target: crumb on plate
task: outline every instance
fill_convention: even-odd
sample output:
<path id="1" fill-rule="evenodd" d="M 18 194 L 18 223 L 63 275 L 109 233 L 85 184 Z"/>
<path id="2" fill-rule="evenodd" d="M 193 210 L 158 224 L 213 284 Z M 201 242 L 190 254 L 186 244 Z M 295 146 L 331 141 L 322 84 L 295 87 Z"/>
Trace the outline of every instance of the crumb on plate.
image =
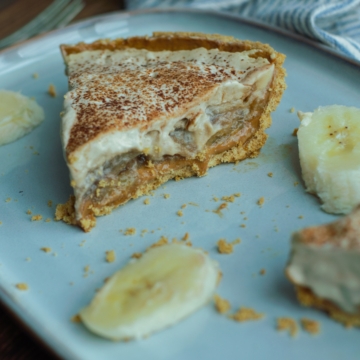
<path id="1" fill-rule="evenodd" d="M 265 198 L 264 197 L 260 197 L 258 201 L 257 202 L 258 205 L 261 206 L 264 204 L 265 200 Z"/>
<path id="2" fill-rule="evenodd" d="M 34 215 L 31 217 L 31 221 L 38 221 L 42 220 L 43 216 L 42 218 L 42 215 L 38 214 L 39 215 Z"/>
<path id="3" fill-rule="evenodd" d="M 115 261 L 116 259 L 115 251 L 113 250 L 110 250 L 106 251 L 106 262 L 111 263 Z"/>
<path id="4" fill-rule="evenodd" d="M 229 195 L 231 196 L 224 196 L 220 199 L 227 202 L 234 202 L 235 198 L 235 196 L 233 195 Z"/>
<path id="5" fill-rule="evenodd" d="M 190 236 L 188 232 L 186 232 L 183 237 L 182 240 L 185 241 L 189 240 Z"/>
<path id="6" fill-rule="evenodd" d="M 17 289 L 24 291 L 28 290 L 29 288 L 28 284 L 26 283 L 18 283 L 15 285 Z"/>
<path id="7" fill-rule="evenodd" d="M 224 314 L 228 312 L 231 308 L 230 302 L 229 301 L 225 299 L 220 297 L 219 295 L 215 294 L 214 297 L 214 301 L 216 310 L 221 314 Z"/>
<path id="8" fill-rule="evenodd" d="M 81 318 L 80 318 L 79 314 L 75 314 L 75 315 L 71 317 L 71 322 L 75 323 L 79 323 L 81 322 Z"/>
<path id="9" fill-rule="evenodd" d="M 282 317 L 277 319 L 277 330 L 280 331 L 286 331 L 293 337 L 295 337 L 296 336 L 298 332 L 298 328 L 297 324 L 295 320 L 289 317 Z"/>
<path id="10" fill-rule="evenodd" d="M 48 88 L 48 94 L 52 97 L 56 97 L 56 95 L 57 95 L 55 86 L 52 84 L 50 84 Z"/>
<path id="11" fill-rule="evenodd" d="M 233 245 L 232 243 L 228 243 L 225 239 L 220 239 L 217 243 L 218 251 L 219 253 L 224 254 L 231 254 L 233 251 Z"/>
<path id="12" fill-rule="evenodd" d="M 161 236 L 161 237 L 158 241 L 151 245 L 148 249 L 156 247 L 161 246 L 168 244 L 168 238 L 164 236 Z"/>
<path id="13" fill-rule="evenodd" d="M 305 318 L 303 318 L 300 320 L 303 330 L 311 334 L 311 335 L 315 335 L 319 333 L 320 331 L 320 323 L 317 321 L 311 319 Z"/>
<path id="14" fill-rule="evenodd" d="M 250 308 L 241 307 L 237 312 L 229 316 L 232 319 L 239 322 L 252 321 L 259 320 L 263 318 L 265 314 L 256 312 L 254 309 Z"/>
<path id="15" fill-rule="evenodd" d="M 133 228 L 127 228 L 124 233 L 125 236 L 134 235 L 136 234 L 136 229 L 132 227 Z"/>

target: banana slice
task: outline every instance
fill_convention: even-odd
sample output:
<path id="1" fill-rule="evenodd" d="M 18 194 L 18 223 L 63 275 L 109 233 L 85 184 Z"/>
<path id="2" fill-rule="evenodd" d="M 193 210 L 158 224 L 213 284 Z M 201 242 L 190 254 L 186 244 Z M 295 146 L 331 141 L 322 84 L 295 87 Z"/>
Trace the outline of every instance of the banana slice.
<path id="1" fill-rule="evenodd" d="M 350 213 L 356 205 L 360 203 L 360 109 L 336 105 L 318 108 L 312 113 L 298 113 L 301 123 L 297 134 L 298 138 L 299 152 L 302 175 L 308 192 L 317 194 L 323 203 L 321 208 L 329 213 L 342 214 Z"/>
<path id="2" fill-rule="evenodd" d="M 212 297 L 218 282 L 220 273 L 217 263 L 209 258 L 202 250 L 179 244 L 170 244 L 150 249 L 140 258 L 131 262 L 112 276 L 95 296 L 90 305 L 80 311 L 79 315 L 86 327 L 98 335 L 114 340 L 140 338 L 174 324 L 207 303 Z"/>
<path id="3" fill-rule="evenodd" d="M 34 100 L 15 92 L 3 90 L 0 90 L 0 146 L 9 143 L 18 139 L 31 131 L 44 120 L 44 111 Z"/>

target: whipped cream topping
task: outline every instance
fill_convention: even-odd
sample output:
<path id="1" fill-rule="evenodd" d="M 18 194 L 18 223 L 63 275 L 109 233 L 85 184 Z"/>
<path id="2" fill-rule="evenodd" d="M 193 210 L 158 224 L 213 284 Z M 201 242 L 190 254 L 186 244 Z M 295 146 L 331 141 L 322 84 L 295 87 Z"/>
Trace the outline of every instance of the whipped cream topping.
<path id="1" fill-rule="evenodd" d="M 114 51 L 104 50 L 85 51 L 67 56 L 70 90 L 65 96 L 62 126 L 62 138 L 72 178 L 76 182 L 75 193 L 77 198 L 81 197 L 94 180 L 87 176 L 89 172 L 99 168 L 105 162 L 119 155 L 134 151 L 145 152 L 155 159 L 160 159 L 165 155 L 193 156 L 202 151 L 207 141 L 222 128 L 221 122 L 213 121 L 217 114 L 240 109 L 238 117 L 245 119 L 248 113 L 247 104 L 252 102 L 255 98 L 263 98 L 272 81 L 274 71 L 274 67 L 266 58 L 254 57 L 256 49 L 239 53 L 222 52 L 216 49 L 210 50 L 200 48 L 194 50 L 153 52 L 145 50 L 131 49 Z M 184 141 L 191 141 L 191 146 L 186 146 L 177 137 L 185 126 L 187 133 Z"/>
<path id="2" fill-rule="evenodd" d="M 292 242 L 292 255 L 287 270 L 288 275 L 295 284 L 310 288 L 314 294 L 321 298 L 330 300 L 336 304 L 343 310 L 350 313 L 358 313 L 360 304 L 360 250 L 352 248 L 335 246 L 330 243 L 320 246 L 316 244 L 308 244 L 303 242 L 299 237 L 295 236 Z"/>

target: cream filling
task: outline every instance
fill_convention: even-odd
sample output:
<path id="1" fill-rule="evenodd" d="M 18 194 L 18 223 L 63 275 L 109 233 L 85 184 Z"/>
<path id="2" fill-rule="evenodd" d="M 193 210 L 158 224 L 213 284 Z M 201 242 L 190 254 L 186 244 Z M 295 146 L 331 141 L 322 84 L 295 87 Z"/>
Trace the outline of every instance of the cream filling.
<path id="1" fill-rule="evenodd" d="M 290 262 L 287 268 L 288 274 L 296 284 L 310 288 L 314 294 L 321 298 L 331 300 L 343 310 L 349 313 L 359 313 L 360 299 L 360 255 L 359 251 L 353 250 L 354 251 L 328 246 L 321 246 L 307 245 L 295 238 L 292 244 L 292 254 Z"/>

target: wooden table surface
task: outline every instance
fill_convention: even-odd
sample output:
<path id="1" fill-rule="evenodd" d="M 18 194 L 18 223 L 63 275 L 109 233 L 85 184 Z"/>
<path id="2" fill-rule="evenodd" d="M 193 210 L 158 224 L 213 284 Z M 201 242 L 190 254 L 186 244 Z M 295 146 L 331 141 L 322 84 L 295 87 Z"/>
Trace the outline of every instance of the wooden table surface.
<path id="1" fill-rule="evenodd" d="M 57 357 L 44 347 L 44 345 L 34 338 L 32 334 L 26 330 L 22 324 L 10 314 L 6 308 L 0 304 L 0 360 L 23 360 L 34 359 L 38 360 L 57 359 Z M 24 25 L 38 13 L 51 3 L 51 0 L 0 0 L 0 39 L 10 34 L 17 29 Z M 107 13 L 124 9 L 124 2 L 120 0 L 85 0 L 85 7 L 75 18 L 72 22 L 87 18 L 95 15 Z"/>

